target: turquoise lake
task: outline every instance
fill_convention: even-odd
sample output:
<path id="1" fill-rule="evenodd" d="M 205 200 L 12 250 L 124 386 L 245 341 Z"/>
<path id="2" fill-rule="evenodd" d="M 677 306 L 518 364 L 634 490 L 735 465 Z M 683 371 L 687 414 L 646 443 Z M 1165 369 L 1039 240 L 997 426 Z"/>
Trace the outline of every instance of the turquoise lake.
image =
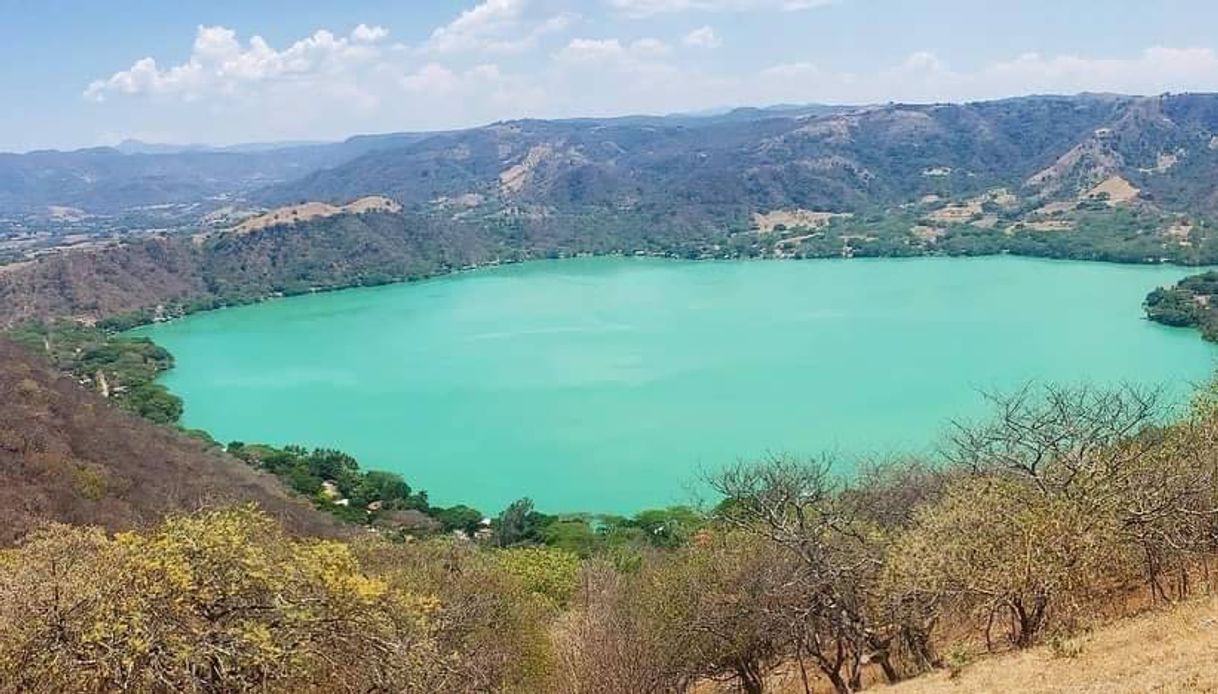
<path id="1" fill-rule="evenodd" d="M 985 413 L 981 391 L 1011 389 L 1028 382 L 1162 385 L 1179 400 L 1212 372 L 1216 351 L 1194 332 L 1161 327 L 1144 320 L 1140 304 L 1147 292 L 1195 270 L 994 257 L 990 258 L 821 261 L 685 262 L 640 258 L 594 258 L 538 262 L 467 273 L 424 282 L 312 295 L 205 313 L 140 330 L 174 353 L 178 365 L 162 382 L 186 400 L 184 425 L 209 430 L 217 439 L 341 448 L 358 457 L 364 467 L 398 471 L 437 504 L 467 503 L 492 514 L 517 497 L 531 496 L 541 510 L 624 512 L 692 500 L 701 472 L 769 452 L 872 454 L 929 450 L 951 418 L 972 418 Z"/>

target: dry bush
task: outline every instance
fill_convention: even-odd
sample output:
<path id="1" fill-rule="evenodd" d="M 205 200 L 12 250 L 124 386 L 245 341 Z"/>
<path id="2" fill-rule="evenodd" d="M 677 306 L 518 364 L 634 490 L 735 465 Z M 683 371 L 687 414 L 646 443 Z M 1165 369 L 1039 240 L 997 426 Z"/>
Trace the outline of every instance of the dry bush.
<path id="1" fill-rule="evenodd" d="M 433 595 L 438 604 L 430 616 L 437 664 L 429 687 L 436 692 L 501 691 L 537 692 L 553 665 L 548 628 L 557 611 L 551 597 L 538 592 L 538 585 L 548 590 L 561 583 L 561 578 L 535 578 L 543 570 L 534 568 L 534 585 L 505 570 L 496 552 L 483 551 L 468 542 L 445 538 L 428 541 L 393 544 L 376 539 L 355 546 L 363 568 L 396 589 Z M 558 570 L 558 575 L 566 575 L 565 569 Z"/>
<path id="2" fill-rule="evenodd" d="M 152 533 L 108 536 L 97 530 L 50 525 L 30 535 L 20 548 L 9 552 L 0 568 L 0 687 L 9 691 L 297 691 L 321 687 L 336 691 L 429 691 L 435 661 L 432 616 L 437 604 L 430 596 L 390 588 L 385 582 L 365 576 L 345 544 L 325 541 L 291 541 L 273 520 L 247 507 L 170 518 Z"/>
<path id="3" fill-rule="evenodd" d="M 549 685 L 550 691 L 574 694 L 613 694 L 626 691 L 643 693 L 660 691 L 682 678 L 669 674 L 676 669 L 673 659 L 673 644 L 658 640 L 655 633 L 643 628 L 633 577 L 625 575 L 608 563 L 594 560 L 585 563 L 571 607 L 556 623 L 552 633 L 555 650 L 555 665 Z"/>
<path id="4" fill-rule="evenodd" d="M 994 630 L 1005 631 L 1010 644 L 1020 647 L 1030 645 L 1047 625 L 1070 622 L 1107 587 L 1110 575 L 1131 572 L 1117 540 L 1114 520 L 1091 516 L 1085 508 L 1067 499 L 1043 494 L 1034 486 L 1016 480 L 993 477 L 980 477 L 953 483 L 940 502 L 921 511 L 911 529 L 896 541 L 886 568 L 888 590 L 941 613 L 972 614 L 976 624 L 983 625 L 986 642 L 991 645 Z"/>

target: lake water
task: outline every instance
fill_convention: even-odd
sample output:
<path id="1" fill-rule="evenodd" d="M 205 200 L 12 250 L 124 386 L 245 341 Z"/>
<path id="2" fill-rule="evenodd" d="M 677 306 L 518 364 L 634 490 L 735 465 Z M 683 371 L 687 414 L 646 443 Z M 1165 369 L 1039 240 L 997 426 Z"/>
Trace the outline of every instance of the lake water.
<path id="1" fill-rule="evenodd" d="M 602 258 L 530 263 L 416 283 L 314 295 L 207 313 L 141 330 L 174 353 L 178 365 L 162 382 L 186 399 L 184 425 L 206 429 L 218 439 L 337 447 L 356 455 L 364 466 L 402 472 L 414 487 L 428 489 L 434 504 L 467 503 L 493 513 L 515 498 L 530 495 L 544 511 L 625 511 L 689 500 L 701 471 L 769 452 L 881 453 L 929 448 L 949 418 L 972 417 L 984 412 L 980 390 L 1010 389 L 1028 381 L 1163 384 L 1181 397 L 1212 370 L 1216 351 L 1193 331 L 1168 329 L 1143 320 L 1140 304 L 1147 291 L 1190 273 L 1186 269 L 996 258 L 761 262 L 682 262 L 635 258 Z"/>

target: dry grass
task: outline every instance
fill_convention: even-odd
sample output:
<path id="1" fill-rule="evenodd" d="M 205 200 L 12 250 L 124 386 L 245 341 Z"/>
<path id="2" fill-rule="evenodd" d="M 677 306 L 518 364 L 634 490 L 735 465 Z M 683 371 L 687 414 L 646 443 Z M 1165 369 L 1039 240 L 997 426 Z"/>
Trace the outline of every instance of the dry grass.
<path id="1" fill-rule="evenodd" d="M 28 261 L 21 261 L 0 265 L 0 274 L 13 271 L 32 266 L 35 261 L 30 260 Z"/>
<path id="2" fill-rule="evenodd" d="M 955 203 L 929 213 L 926 217 L 933 221 L 946 224 L 963 223 L 968 221 L 975 216 L 980 215 L 982 211 L 980 200 L 970 200 L 963 203 Z"/>
<path id="3" fill-rule="evenodd" d="M 1028 229 L 1035 231 L 1050 232 L 1056 232 L 1071 231 L 1075 228 L 1075 224 L 1073 220 L 1037 220 L 1033 221 L 1025 222 L 1023 226 Z"/>
<path id="4" fill-rule="evenodd" d="M 1068 692 L 1113 694 L 1143 692 L 1218 692 L 1218 598 L 1206 598 L 1172 608 L 1123 620 L 1097 630 L 1090 635 L 1072 639 L 1056 649 L 1048 645 L 1022 652 L 980 659 L 964 668 L 956 678 L 949 679 L 947 673 L 935 673 L 890 687 L 881 687 L 874 690 L 892 694 L 1016 692 Z M 1080 648 L 1073 657 L 1064 655 Z"/>
<path id="5" fill-rule="evenodd" d="M 1206 597 L 1172 607 L 1117 620 L 1090 633 L 1023 651 L 989 656 L 979 654 L 952 678 L 945 669 L 890 686 L 884 684 L 878 672 L 864 671 L 865 690 L 882 694 L 1053 694 L 1218 693 L 1218 597 Z M 767 691 L 776 694 L 803 694 L 805 690 L 797 666 L 788 663 L 767 677 Z M 726 683 L 700 682 L 693 690 L 694 694 L 721 694 L 738 691 Z M 827 682 L 809 668 L 810 689 L 817 694 L 833 694 Z M 1131 599 L 1126 608 L 1142 602 Z"/>
<path id="6" fill-rule="evenodd" d="M 357 214 L 376 210 L 392 212 L 400 211 L 400 205 L 392 200 L 381 196 L 368 196 L 356 200 L 344 206 L 337 206 L 319 202 L 311 202 L 279 208 L 258 216 L 245 220 L 233 229 L 234 233 L 242 234 L 284 224 L 290 224 L 342 214 Z"/>
<path id="7" fill-rule="evenodd" d="M 1126 204 L 1136 199 L 1141 191 L 1120 176 L 1112 175 L 1088 191 L 1081 198 L 1097 198 L 1106 194 L 1106 200 L 1110 206 Z"/>
<path id="8" fill-rule="evenodd" d="M 1033 214 L 1039 216 L 1049 216 L 1072 211 L 1077 207 L 1077 202 L 1073 201 L 1054 201 L 1046 204 L 1037 209 Z"/>
<path id="9" fill-rule="evenodd" d="M 1179 155 L 1175 153 L 1158 153 L 1155 167 L 1139 168 L 1139 171 L 1143 173 L 1163 173 L 1169 170 L 1177 164 L 1179 160 Z"/>
<path id="10" fill-rule="evenodd" d="M 1160 234 L 1167 239 L 1180 245 L 1185 246 L 1191 245 L 1190 238 L 1194 228 L 1189 220 L 1180 220 L 1161 230 Z"/>
<path id="11" fill-rule="evenodd" d="M 916 237 L 925 242 L 934 243 L 947 234 L 946 229 L 924 225 L 916 225 L 909 230 Z"/>
<path id="12" fill-rule="evenodd" d="M 837 213 L 799 209 L 792 209 L 788 210 L 775 210 L 765 213 L 756 212 L 753 216 L 753 224 L 760 233 L 771 233 L 780 225 L 789 229 L 799 228 L 816 229 L 826 226 L 835 218 L 842 217 L 847 218 L 853 216 L 848 213 Z"/>
<path id="13" fill-rule="evenodd" d="M 531 177 L 532 172 L 540 164 L 553 154 L 553 148 L 547 144 L 540 144 L 531 148 L 522 161 L 502 171 L 499 176 L 501 187 L 505 193 L 516 193 L 522 190 Z"/>

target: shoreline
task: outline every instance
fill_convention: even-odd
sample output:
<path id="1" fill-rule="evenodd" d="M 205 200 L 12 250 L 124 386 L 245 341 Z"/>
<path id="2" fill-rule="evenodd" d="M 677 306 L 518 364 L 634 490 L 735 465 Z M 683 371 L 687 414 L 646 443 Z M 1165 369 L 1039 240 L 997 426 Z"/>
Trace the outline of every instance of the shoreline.
<path id="1" fill-rule="evenodd" d="M 520 266 L 535 265 L 542 270 L 550 269 L 556 272 L 562 272 L 557 261 L 619 261 L 623 262 L 635 259 L 639 259 L 648 266 L 655 266 L 660 267 L 660 260 L 673 260 L 665 257 L 657 257 L 623 256 L 619 254 L 597 256 L 589 255 L 563 259 L 548 259 L 510 263 L 503 263 L 496 266 L 476 268 L 491 273 L 502 270 L 515 273 L 525 270 Z M 1048 263 L 1043 261 L 1053 261 L 1062 259 L 1019 256 L 1012 256 L 1008 254 L 986 256 L 976 256 L 970 257 L 983 267 L 993 267 L 1028 264 L 1033 265 L 1053 266 L 1058 269 L 1054 271 L 1059 274 L 1072 272 L 1072 267 L 1065 267 L 1067 263 L 1056 262 Z M 1129 269 L 1128 274 L 1123 276 L 1127 279 L 1133 279 L 1132 273 L 1144 272 L 1139 268 L 1146 267 L 1148 272 L 1173 272 L 1182 276 L 1187 272 L 1187 268 L 1176 267 L 1172 268 L 1164 268 L 1160 265 L 1137 265 Z M 947 264 L 955 258 L 941 256 L 921 256 L 909 259 L 919 261 L 935 266 Z M 264 440 L 281 443 L 290 442 L 298 442 L 290 435 L 284 438 L 279 438 L 256 434 L 245 434 L 252 440 Z M 476 269 L 468 269 L 439 276 L 431 279 L 463 279 L 467 277 L 467 273 L 472 273 Z M 680 259 L 676 259 L 678 263 L 672 264 L 667 263 L 663 265 L 690 266 L 696 264 L 744 264 L 737 261 L 724 263 L 706 263 L 706 261 L 692 261 Z M 380 462 L 380 466 L 373 465 L 370 469 L 395 469 L 383 467 L 384 461 L 365 450 L 359 453 L 360 458 L 367 458 L 370 462 L 374 457 Z M 1093 272 L 1121 271 L 1111 267 L 1117 265 L 1134 265 L 1127 263 L 1105 263 L 1104 266 L 1096 266 Z M 893 258 L 871 258 L 872 262 L 863 264 L 872 267 L 871 273 L 876 273 L 875 266 L 886 264 Z M 131 334 L 142 337 L 148 337 L 155 340 L 156 336 L 143 331 L 147 326 L 133 330 Z M 352 289 L 387 289 L 390 285 L 386 284 L 373 287 L 355 287 Z M 1089 261 L 1068 260 L 1069 264 L 1074 267 L 1087 267 L 1078 265 Z M 801 274 L 788 269 L 784 274 L 797 277 Z M 1133 316 L 1128 314 L 1120 319 L 1132 321 Z M 941 426 L 944 419 L 938 419 L 933 426 Z M 242 434 L 238 432 L 228 434 L 241 439 Z M 315 441 L 308 443 L 322 445 L 327 441 Z M 452 501 L 460 501 L 459 497 L 450 500 L 446 494 L 445 499 Z M 165 372 L 158 376 L 159 381 L 169 372 Z M 529 281 L 527 277 L 520 277 L 519 281 Z M 1129 282 L 1119 281 L 1125 286 L 1129 286 Z M 348 302 L 342 302 L 342 306 L 350 306 Z M 841 264 L 833 263 L 833 265 L 841 268 Z M 813 269 L 808 267 L 809 273 L 814 273 Z M 1121 300 L 1121 304 L 1125 306 L 1126 302 Z M 859 453 L 867 453 L 861 449 Z M 903 446 L 900 450 L 907 451 Z M 393 283 L 397 284 L 411 284 L 409 283 Z M 340 446 L 345 445 L 336 441 Z M 334 304 L 325 304 L 330 307 Z M 929 271 L 934 271 L 932 266 Z M 984 270 L 980 275 L 985 275 Z M 879 451 L 869 451 L 875 453 Z M 1146 289 L 1150 288 L 1149 284 Z"/>

